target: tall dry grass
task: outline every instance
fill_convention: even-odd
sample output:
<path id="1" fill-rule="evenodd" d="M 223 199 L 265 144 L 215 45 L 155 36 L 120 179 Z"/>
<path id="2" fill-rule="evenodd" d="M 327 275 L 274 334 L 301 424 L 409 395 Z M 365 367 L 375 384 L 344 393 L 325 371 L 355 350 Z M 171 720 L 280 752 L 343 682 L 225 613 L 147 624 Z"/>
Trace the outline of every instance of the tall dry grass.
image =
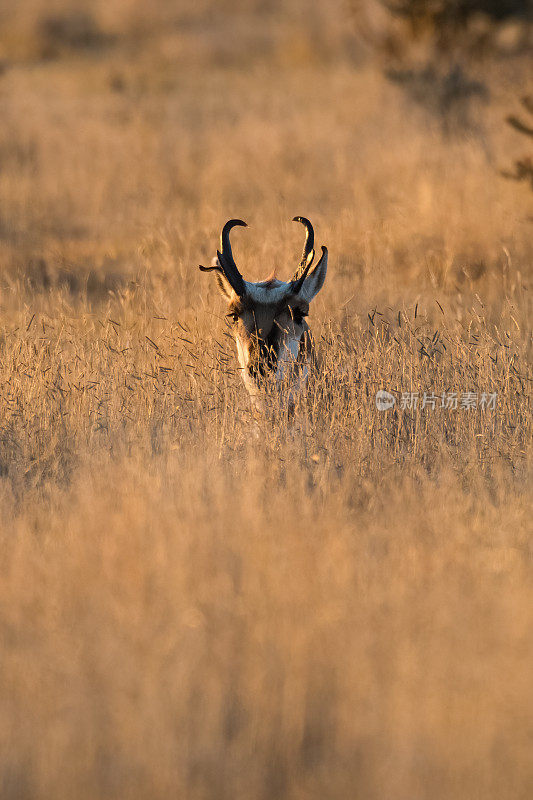
<path id="1" fill-rule="evenodd" d="M 186 6 L 124 2 L 83 4 L 95 36 L 75 45 L 59 24 L 82 6 L 25 2 L 3 13 L 0 140 L 1 396 L 0 791 L 1 798 L 394 798 L 529 798 L 532 792 L 531 703 L 531 197 L 526 188 L 504 181 L 497 170 L 512 160 L 514 137 L 503 123 L 527 70 L 523 59 L 484 65 L 492 102 L 473 111 L 476 127 L 444 139 L 440 123 L 411 102 L 353 49 L 343 11 L 321 2 L 308 16 L 299 2 Z M 288 222 L 296 213 L 310 216 L 331 258 L 328 280 L 309 318 L 323 363 L 292 426 L 280 415 L 255 429 L 214 283 L 195 268 L 213 255 L 221 225 L 230 216 L 247 218 L 251 229 L 235 232 L 235 253 L 247 277 L 259 279 L 276 265 L 282 278 L 290 275 L 301 251 L 301 228 Z M 497 392 L 495 410 L 399 409 L 401 392 Z M 374 400 L 378 388 L 396 393 L 396 409 L 379 413 Z"/>

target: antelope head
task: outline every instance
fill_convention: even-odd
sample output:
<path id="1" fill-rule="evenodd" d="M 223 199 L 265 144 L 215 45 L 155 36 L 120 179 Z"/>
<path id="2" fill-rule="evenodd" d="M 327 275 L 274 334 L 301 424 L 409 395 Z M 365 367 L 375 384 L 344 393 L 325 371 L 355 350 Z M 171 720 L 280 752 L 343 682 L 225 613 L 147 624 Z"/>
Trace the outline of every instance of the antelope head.
<path id="1" fill-rule="evenodd" d="M 326 275 L 328 255 L 327 248 L 323 246 L 321 257 L 314 267 L 314 230 L 308 219 L 298 216 L 293 219 L 306 228 L 305 244 L 300 262 L 291 280 L 284 282 L 274 277 L 258 282 L 249 282 L 243 278 L 234 260 L 229 237 L 231 229 L 237 226 L 246 227 L 246 223 L 236 219 L 229 220 L 222 229 L 220 248 L 210 267 L 199 266 L 201 271 L 215 271 L 220 291 L 228 303 L 226 316 L 230 322 L 236 343 L 237 353 L 245 384 L 252 396 L 257 397 L 271 377 L 278 383 L 284 381 L 289 385 L 292 397 L 294 389 L 306 382 L 312 353 L 312 343 L 306 319 L 310 303 L 323 286 Z"/>

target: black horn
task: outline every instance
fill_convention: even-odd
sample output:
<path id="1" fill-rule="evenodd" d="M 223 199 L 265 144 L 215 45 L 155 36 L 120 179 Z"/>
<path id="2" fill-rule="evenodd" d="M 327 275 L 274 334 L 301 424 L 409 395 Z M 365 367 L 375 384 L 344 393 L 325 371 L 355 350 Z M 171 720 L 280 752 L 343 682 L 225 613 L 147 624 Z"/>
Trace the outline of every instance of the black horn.
<path id="1" fill-rule="evenodd" d="M 210 271 L 214 270 L 222 272 L 225 277 L 238 296 L 242 297 L 245 293 L 245 283 L 235 263 L 232 252 L 229 236 L 231 229 L 236 226 L 248 227 L 244 221 L 237 219 L 231 219 L 226 223 L 222 229 L 220 251 L 217 250 L 218 265 L 210 267 L 204 267 L 200 266 L 201 271 Z"/>
<path id="2" fill-rule="evenodd" d="M 291 287 L 291 292 L 295 295 L 299 293 L 308 274 L 312 264 L 312 257 L 309 262 L 302 272 L 300 268 L 298 271 L 297 276 L 299 272 L 299 277 L 295 277 L 290 283 Z"/>
<path id="3" fill-rule="evenodd" d="M 221 235 L 221 252 L 217 251 L 217 256 L 228 281 L 234 290 L 239 296 L 243 296 L 245 292 L 245 283 L 237 267 L 233 257 L 229 236 L 231 229 L 236 226 L 248 227 L 244 221 L 237 219 L 231 219 L 224 225 Z"/>
<path id="4" fill-rule="evenodd" d="M 292 280 L 294 282 L 298 280 L 302 277 L 303 273 L 307 274 L 308 270 L 312 263 L 314 256 L 314 230 L 312 224 L 307 218 L 300 216 L 295 216 L 292 221 L 300 222 L 306 228 L 306 237 L 301 260 Z"/>

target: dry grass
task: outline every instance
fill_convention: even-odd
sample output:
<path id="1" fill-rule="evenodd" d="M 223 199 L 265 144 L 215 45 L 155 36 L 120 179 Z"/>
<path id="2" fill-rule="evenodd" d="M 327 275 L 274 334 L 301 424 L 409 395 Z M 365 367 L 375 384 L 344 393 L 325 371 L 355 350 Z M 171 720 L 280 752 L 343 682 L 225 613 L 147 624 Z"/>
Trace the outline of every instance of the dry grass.
<path id="1" fill-rule="evenodd" d="M 80 50 L 49 15 L 68 15 L 75 6 L 24 2 L 3 13 L 0 151 L 1 382 L 0 789 L 1 798 L 195 798 L 511 800 L 532 797 L 531 734 L 531 379 L 531 200 L 526 187 L 503 181 L 498 172 L 521 146 L 502 122 L 513 109 L 516 75 L 528 74 L 523 60 L 484 66 L 492 101 L 476 111 L 476 130 L 443 140 L 440 123 L 415 106 L 352 49 L 342 11 L 323 1 L 306 17 L 300 4 L 196 5 L 196 10 L 133 2 L 84 3 L 93 34 Z M 267 422 L 256 436 L 213 281 L 195 269 L 213 254 L 221 224 L 230 216 L 245 217 L 254 227 L 234 233 L 235 251 L 247 276 L 259 279 L 275 265 L 288 277 L 301 251 L 301 228 L 288 222 L 296 213 L 310 217 L 332 256 L 328 280 L 310 315 L 324 363 L 293 428 L 283 418 Z M 381 387 L 393 391 L 498 392 L 496 410 L 375 410 L 374 396 Z"/>

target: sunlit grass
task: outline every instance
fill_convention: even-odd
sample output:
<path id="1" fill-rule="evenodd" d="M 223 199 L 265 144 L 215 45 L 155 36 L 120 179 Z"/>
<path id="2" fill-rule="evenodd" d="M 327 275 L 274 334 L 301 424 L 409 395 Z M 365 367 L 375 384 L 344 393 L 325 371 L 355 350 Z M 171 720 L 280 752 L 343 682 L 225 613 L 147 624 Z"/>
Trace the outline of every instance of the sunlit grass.
<path id="1" fill-rule="evenodd" d="M 531 199 L 525 188 L 503 180 L 496 167 L 510 161 L 511 141 L 502 121 L 516 86 L 500 76 L 492 102 L 480 112 L 478 135 L 444 140 L 437 124 L 412 107 L 371 65 L 355 65 L 332 46 L 340 35 L 323 8 L 296 36 L 291 15 L 269 14 L 267 6 L 234 17 L 248 49 L 232 54 L 224 35 L 232 18 L 207 8 L 194 13 L 157 4 L 149 27 L 138 3 L 89 6 L 95 22 L 112 43 L 79 52 L 65 45 L 44 59 L 34 20 L 49 11 L 36 2 L 9 16 L 0 41 L 11 63 L 0 77 L 3 123 L 0 129 L 0 502 L 1 526 L 0 795 L 4 798 L 354 798 L 478 798 L 500 800 L 530 797 L 531 532 Z M 251 228 L 234 233 L 234 253 L 246 278 L 293 274 L 302 248 L 301 227 L 289 222 L 296 213 L 312 218 L 318 242 L 330 250 L 329 276 L 308 317 L 321 362 L 293 419 L 253 417 L 214 280 L 196 270 L 213 256 L 224 220 L 242 216 Z M 395 395 L 395 408 L 379 412 L 374 399 L 380 388 Z M 456 392 L 459 408 L 441 408 L 441 396 Z M 418 393 L 418 408 L 402 408 L 403 393 Z M 476 408 L 461 408 L 461 397 L 477 392 Z M 481 408 L 481 394 L 496 394 L 495 408 Z M 424 393 L 436 395 L 435 408 L 422 406 Z"/>

